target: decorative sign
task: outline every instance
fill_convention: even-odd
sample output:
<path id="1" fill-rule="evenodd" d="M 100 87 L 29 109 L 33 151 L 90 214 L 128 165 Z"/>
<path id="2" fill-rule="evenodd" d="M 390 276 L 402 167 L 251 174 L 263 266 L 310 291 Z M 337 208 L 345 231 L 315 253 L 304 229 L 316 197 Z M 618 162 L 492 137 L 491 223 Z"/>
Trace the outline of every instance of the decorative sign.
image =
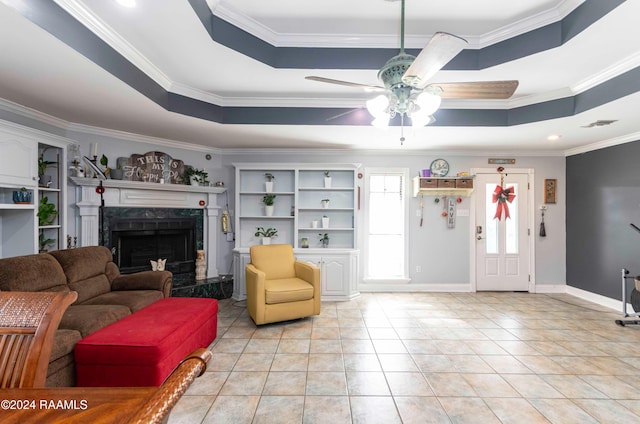
<path id="1" fill-rule="evenodd" d="M 448 228 L 453 228 L 455 227 L 456 215 L 456 200 L 452 198 L 448 198 L 447 201 L 447 224 Z"/>
<path id="2" fill-rule="evenodd" d="M 545 183 L 544 202 L 546 204 L 555 204 L 557 200 L 556 192 L 557 190 L 557 179 L 545 179 Z"/>
<path id="3" fill-rule="evenodd" d="M 124 172 L 124 180 L 137 181 L 174 184 L 182 184 L 183 180 L 182 176 L 185 169 L 184 161 L 174 159 L 169 155 L 163 152 L 155 151 L 142 154 L 133 154 L 128 158 L 121 157 L 117 159 L 117 164 Z"/>
<path id="4" fill-rule="evenodd" d="M 511 165 L 516 163 L 516 159 L 508 158 L 489 158 L 488 161 L 489 164 L 511 164 Z"/>

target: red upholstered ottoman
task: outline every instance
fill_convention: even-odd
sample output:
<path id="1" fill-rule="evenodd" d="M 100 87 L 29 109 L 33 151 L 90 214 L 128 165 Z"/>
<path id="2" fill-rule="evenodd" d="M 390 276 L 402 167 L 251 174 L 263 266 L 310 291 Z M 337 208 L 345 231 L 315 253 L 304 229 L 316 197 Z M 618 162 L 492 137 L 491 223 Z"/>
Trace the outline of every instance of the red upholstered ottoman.
<path id="1" fill-rule="evenodd" d="M 77 386 L 121 387 L 136 386 L 159 386 L 184 357 L 197 348 L 206 347 L 215 339 L 217 332 L 217 319 L 218 305 L 217 300 L 204 298 L 164 298 L 88 336 L 77 343 L 74 350 L 77 378 Z"/>

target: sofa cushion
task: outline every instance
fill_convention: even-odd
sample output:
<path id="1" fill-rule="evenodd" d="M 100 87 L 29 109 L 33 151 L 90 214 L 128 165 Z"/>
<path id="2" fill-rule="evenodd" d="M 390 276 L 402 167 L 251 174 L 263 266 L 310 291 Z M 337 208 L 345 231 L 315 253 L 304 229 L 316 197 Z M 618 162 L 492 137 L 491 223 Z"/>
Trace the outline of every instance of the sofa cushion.
<path id="1" fill-rule="evenodd" d="M 113 269 L 107 265 L 112 263 L 112 256 L 110 251 L 106 247 L 100 246 L 90 246 L 73 249 L 62 250 L 51 252 L 51 254 L 60 264 L 66 276 L 68 285 L 70 289 L 78 292 L 78 298 L 75 304 L 81 304 L 90 299 L 101 294 L 109 292 L 111 288 L 108 271 L 113 274 Z"/>
<path id="2" fill-rule="evenodd" d="M 164 298 L 162 291 L 152 290 L 128 290 L 126 291 L 112 291 L 95 297 L 87 301 L 82 305 L 125 305 L 133 312 Z"/>
<path id="3" fill-rule="evenodd" d="M 62 268 L 55 258 L 48 254 L 35 254 L 10 258 L 0 259 L 0 290 L 5 291 L 69 291 L 66 278 Z"/>
<path id="4" fill-rule="evenodd" d="M 269 280 L 265 280 L 265 286 L 266 296 L 265 300 L 267 304 L 273 304 L 299 301 L 313 299 L 314 287 L 310 284 L 298 278 L 285 278 L 287 279 Z"/>
<path id="5" fill-rule="evenodd" d="M 72 353 L 75 345 L 82 338 L 81 334 L 78 330 L 68 329 L 58 329 L 54 335 L 53 344 L 50 360 L 52 362 L 68 354 Z"/>
<path id="6" fill-rule="evenodd" d="M 73 329 L 79 331 L 83 338 L 104 327 L 117 321 L 131 314 L 130 310 L 127 306 L 121 305 L 71 305 L 63 315 L 60 323 L 59 328 L 64 329 Z"/>

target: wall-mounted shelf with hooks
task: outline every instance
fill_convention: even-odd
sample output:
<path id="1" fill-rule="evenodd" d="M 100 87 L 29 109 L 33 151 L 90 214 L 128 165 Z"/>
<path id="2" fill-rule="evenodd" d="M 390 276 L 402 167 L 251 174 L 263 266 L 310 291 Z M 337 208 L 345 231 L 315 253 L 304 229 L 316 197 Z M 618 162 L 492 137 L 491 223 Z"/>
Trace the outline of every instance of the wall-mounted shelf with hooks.
<path id="1" fill-rule="evenodd" d="M 416 197 L 420 195 L 433 196 L 462 196 L 469 197 L 473 192 L 473 176 L 467 176 L 463 177 L 413 177 L 413 196 Z"/>

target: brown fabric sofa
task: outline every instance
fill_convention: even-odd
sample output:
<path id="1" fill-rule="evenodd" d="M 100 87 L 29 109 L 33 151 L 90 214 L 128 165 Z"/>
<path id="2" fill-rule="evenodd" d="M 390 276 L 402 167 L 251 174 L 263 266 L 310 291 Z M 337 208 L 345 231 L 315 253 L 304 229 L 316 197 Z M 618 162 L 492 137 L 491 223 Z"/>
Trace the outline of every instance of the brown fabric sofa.
<path id="1" fill-rule="evenodd" d="M 82 338 L 142 308 L 171 295 L 172 274 L 167 271 L 146 271 L 122 276 L 108 249 L 101 246 L 92 246 L 54 252 L 0 259 L 0 291 L 76 291 L 79 297 L 65 312 L 55 336 L 46 379 L 46 386 L 75 386 L 75 368 L 73 350 L 76 343 Z"/>

